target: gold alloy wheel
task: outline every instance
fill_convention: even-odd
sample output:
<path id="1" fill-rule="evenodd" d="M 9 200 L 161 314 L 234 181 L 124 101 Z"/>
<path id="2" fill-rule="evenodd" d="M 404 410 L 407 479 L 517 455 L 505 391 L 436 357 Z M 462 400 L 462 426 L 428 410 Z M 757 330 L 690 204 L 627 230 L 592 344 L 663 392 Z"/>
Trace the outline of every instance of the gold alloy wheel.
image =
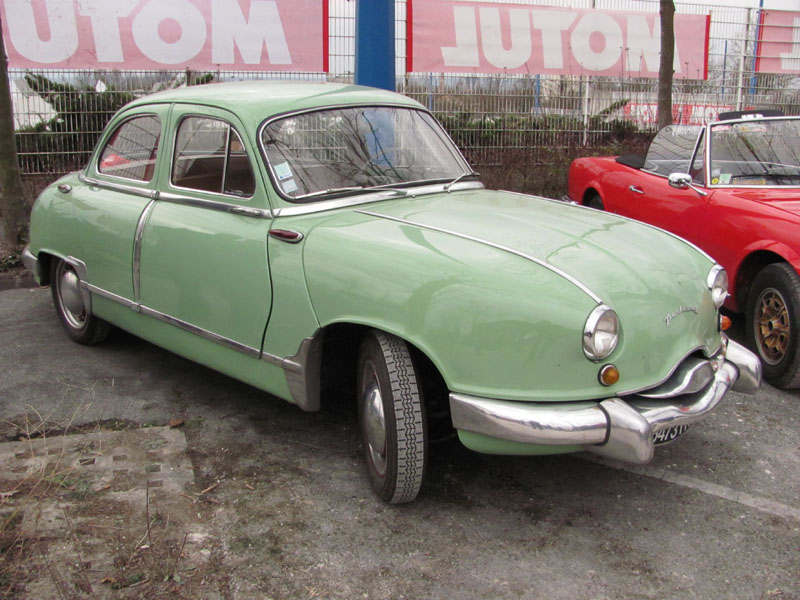
<path id="1" fill-rule="evenodd" d="M 754 330 L 758 351 L 764 361 L 772 365 L 779 363 L 785 355 L 789 344 L 790 336 L 790 325 L 787 305 L 782 295 L 775 288 L 766 288 L 761 292 L 756 305 L 756 311 Z"/>

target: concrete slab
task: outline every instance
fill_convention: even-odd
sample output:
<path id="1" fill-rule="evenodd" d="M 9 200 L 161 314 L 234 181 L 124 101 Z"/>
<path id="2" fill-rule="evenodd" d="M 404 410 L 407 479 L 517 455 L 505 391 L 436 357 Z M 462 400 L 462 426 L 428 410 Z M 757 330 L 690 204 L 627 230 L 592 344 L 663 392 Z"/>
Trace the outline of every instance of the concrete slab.
<path id="1" fill-rule="evenodd" d="M 205 568 L 212 554 L 213 539 L 196 506 L 200 497 L 183 432 L 166 426 L 118 431 L 100 431 L 84 434 L 60 435 L 0 444 L 0 511 L 12 522 L 20 522 L 14 534 L 33 549 L 26 562 L 24 592 L 15 595 L 22 598 L 64 597 L 65 592 L 95 593 L 114 588 L 127 589 L 133 584 L 172 577 L 181 582 L 198 569 Z M 199 597 L 218 597 L 216 591 L 209 589 Z"/>

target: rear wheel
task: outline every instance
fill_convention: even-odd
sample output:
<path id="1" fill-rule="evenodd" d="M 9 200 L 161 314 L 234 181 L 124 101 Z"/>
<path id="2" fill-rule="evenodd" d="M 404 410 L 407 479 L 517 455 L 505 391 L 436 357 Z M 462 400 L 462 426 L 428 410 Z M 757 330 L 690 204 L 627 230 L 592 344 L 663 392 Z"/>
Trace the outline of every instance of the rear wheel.
<path id="1" fill-rule="evenodd" d="M 790 264 L 776 263 L 767 266 L 756 276 L 749 296 L 746 315 L 748 339 L 761 358 L 764 378 L 778 388 L 800 388 L 800 356 L 798 352 L 798 334 L 800 334 L 800 277 Z"/>
<path id="2" fill-rule="evenodd" d="M 408 348 L 403 340 L 381 331 L 373 330 L 365 338 L 360 347 L 358 365 L 358 391 L 359 417 L 367 472 L 374 491 L 385 501 L 391 503 L 402 503 L 414 500 L 419 492 L 425 470 L 427 450 L 427 431 L 421 390 Z"/>
<path id="3" fill-rule="evenodd" d="M 595 192 L 593 192 L 587 196 L 584 202 L 585 206 L 599 210 L 605 210 L 604 205 L 601 198 L 599 194 Z"/>
<path id="4" fill-rule="evenodd" d="M 62 260 L 53 259 L 51 266 L 51 292 L 58 317 L 67 334 L 73 341 L 86 345 L 94 345 L 104 340 L 108 334 L 110 327 L 108 323 L 92 315 L 85 303 L 80 286 L 80 280 L 74 268 L 68 263 Z"/>

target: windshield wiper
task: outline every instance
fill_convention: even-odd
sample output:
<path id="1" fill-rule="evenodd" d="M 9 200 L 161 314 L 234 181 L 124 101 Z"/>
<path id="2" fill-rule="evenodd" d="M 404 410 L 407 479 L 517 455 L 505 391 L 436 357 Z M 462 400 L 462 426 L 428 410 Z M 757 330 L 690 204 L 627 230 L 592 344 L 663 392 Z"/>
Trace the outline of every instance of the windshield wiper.
<path id="1" fill-rule="evenodd" d="M 471 176 L 480 177 L 480 174 L 474 171 L 464 172 L 444 186 L 444 191 L 449 191 L 450 188 L 458 182 L 463 179 Z"/>
<path id="2" fill-rule="evenodd" d="M 305 194 L 296 198 L 299 200 L 316 197 L 334 194 L 352 192 L 361 191 L 365 189 L 364 186 L 349 186 L 347 187 L 331 188 Z"/>
<path id="3" fill-rule="evenodd" d="M 382 185 L 372 186 L 365 188 L 365 191 L 375 191 L 384 192 L 382 191 L 392 192 L 398 195 L 403 196 L 408 195 L 409 191 L 406 189 L 396 187 L 392 187 L 393 184 L 386 184 Z"/>

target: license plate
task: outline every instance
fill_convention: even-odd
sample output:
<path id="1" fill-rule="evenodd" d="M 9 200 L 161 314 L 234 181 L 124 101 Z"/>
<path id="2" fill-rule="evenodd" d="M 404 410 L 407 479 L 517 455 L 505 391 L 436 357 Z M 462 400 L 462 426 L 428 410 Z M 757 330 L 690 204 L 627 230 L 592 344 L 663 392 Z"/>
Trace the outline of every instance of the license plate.
<path id="1" fill-rule="evenodd" d="M 653 435 L 654 445 L 661 445 L 669 443 L 673 441 L 691 427 L 688 425 L 681 425 L 679 426 L 671 427 L 660 431 Z"/>

